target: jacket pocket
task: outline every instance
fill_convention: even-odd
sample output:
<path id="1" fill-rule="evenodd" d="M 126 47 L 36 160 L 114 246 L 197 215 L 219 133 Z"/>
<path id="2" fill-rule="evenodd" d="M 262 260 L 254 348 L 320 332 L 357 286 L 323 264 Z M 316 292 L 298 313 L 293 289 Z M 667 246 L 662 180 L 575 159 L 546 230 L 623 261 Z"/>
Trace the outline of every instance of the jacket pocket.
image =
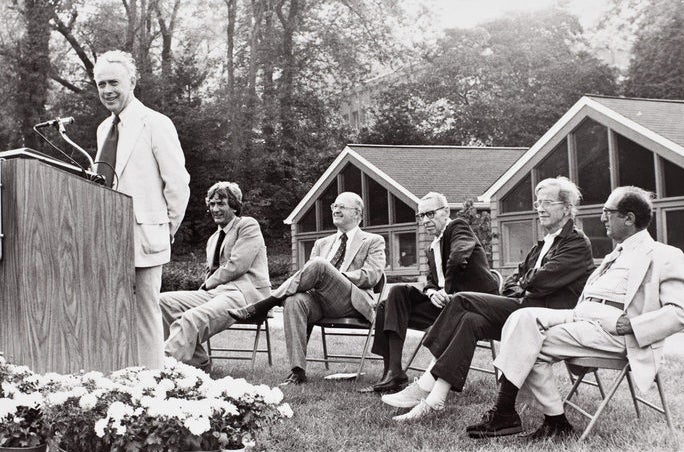
<path id="1" fill-rule="evenodd" d="M 170 247 L 170 235 L 168 214 L 164 211 L 143 211 L 136 214 L 136 220 L 140 234 L 140 240 L 142 249 L 145 254 L 153 254 L 165 251 Z"/>

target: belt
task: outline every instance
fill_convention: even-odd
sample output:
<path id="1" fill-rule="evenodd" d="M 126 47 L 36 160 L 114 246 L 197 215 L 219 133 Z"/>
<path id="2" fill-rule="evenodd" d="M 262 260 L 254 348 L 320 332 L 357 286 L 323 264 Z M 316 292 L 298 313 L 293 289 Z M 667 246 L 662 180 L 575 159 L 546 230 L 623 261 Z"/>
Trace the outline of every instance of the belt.
<path id="1" fill-rule="evenodd" d="M 584 300 L 603 304 L 622 310 L 624 310 L 624 304 L 622 303 L 604 299 L 600 299 L 593 297 L 588 297 Z"/>

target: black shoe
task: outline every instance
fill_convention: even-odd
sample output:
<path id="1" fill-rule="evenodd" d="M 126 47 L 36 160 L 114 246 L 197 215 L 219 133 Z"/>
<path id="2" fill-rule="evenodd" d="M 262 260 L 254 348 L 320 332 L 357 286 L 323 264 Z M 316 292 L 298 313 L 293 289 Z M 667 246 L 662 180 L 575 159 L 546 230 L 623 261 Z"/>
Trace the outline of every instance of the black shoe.
<path id="1" fill-rule="evenodd" d="M 305 372 L 295 372 L 293 371 L 279 386 L 295 385 L 299 385 L 307 382 L 307 378 Z"/>
<path id="2" fill-rule="evenodd" d="M 522 432 L 522 425 L 519 415 L 515 412 L 506 414 L 500 413 L 495 410 L 490 410 L 483 417 L 483 422 L 467 427 L 466 430 L 471 438 L 481 438 L 502 436 L 516 434 Z"/>
<path id="3" fill-rule="evenodd" d="M 389 370 L 383 379 L 373 385 L 373 390 L 376 392 L 385 392 L 398 391 L 404 388 L 408 382 L 408 377 L 404 371 L 400 371 L 399 373 L 396 373 L 391 370 Z"/>
<path id="4" fill-rule="evenodd" d="M 267 317 L 268 313 L 273 307 L 282 305 L 282 299 L 281 299 L 270 296 L 257 302 L 238 309 L 229 309 L 227 312 L 232 318 L 238 321 L 244 321 L 263 322 Z"/>
<path id="5" fill-rule="evenodd" d="M 229 316 L 237 321 L 241 321 L 252 320 L 256 315 L 256 310 L 254 305 L 248 305 L 242 308 L 230 309 L 227 311 Z"/>
<path id="6" fill-rule="evenodd" d="M 571 424 L 565 419 L 555 422 L 551 422 L 547 419 L 545 419 L 542 425 L 537 430 L 530 434 L 525 436 L 526 439 L 533 441 L 543 441 L 547 439 L 556 440 L 562 440 L 575 434 L 574 430 Z"/>

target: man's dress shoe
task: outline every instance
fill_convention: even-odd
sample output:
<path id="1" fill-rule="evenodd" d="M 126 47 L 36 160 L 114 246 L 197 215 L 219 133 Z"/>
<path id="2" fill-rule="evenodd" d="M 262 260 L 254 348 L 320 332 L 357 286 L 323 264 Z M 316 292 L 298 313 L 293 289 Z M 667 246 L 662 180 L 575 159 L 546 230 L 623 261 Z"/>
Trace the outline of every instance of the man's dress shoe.
<path id="1" fill-rule="evenodd" d="M 376 392 L 387 392 L 399 390 L 403 388 L 408 382 L 408 377 L 404 371 L 400 371 L 399 373 L 396 373 L 391 370 L 387 372 L 387 373 L 383 379 L 373 385 L 373 390 Z"/>
<path id="2" fill-rule="evenodd" d="M 291 372 L 289 375 L 279 386 L 295 385 L 299 385 L 307 382 L 307 378 L 305 372 Z"/>

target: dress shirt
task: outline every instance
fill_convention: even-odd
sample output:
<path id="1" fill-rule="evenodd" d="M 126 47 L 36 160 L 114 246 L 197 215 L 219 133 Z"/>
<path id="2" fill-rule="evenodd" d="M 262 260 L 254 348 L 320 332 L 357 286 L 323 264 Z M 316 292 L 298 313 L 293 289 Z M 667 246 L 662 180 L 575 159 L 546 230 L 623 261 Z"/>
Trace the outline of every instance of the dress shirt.
<path id="1" fill-rule="evenodd" d="M 602 264 L 597 271 L 597 276 L 589 280 L 584 291 L 584 298 L 590 297 L 607 300 L 624 304 L 628 283 L 628 277 L 630 269 L 640 260 L 644 258 L 643 254 L 638 253 L 637 249 L 648 235 L 648 231 L 644 230 L 631 236 L 618 245 L 615 250 L 604 258 L 605 264 L 608 264 L 611 260 L 615 260 L 609 266 Z"/>
<path id="2" fill-rule="evenodd" d="M 535 269 L 539 269 L 541 267 L 543 259 L 550 249 L 555 239 L 561 232 L 562 227 L 555 232 L 551 234 L 547 234 L 544 238 L 544 243 L 534 267 Z"/>
<path id="3" fill-rule="evenodd" d="M 337 230 L 336 237 L 334 242 L 330 249 L 326 258 L 329 261 L 334 257 L 340 245 L 341 241 L 341 236 L 344 232 Z M 358 225 L 352 229 L 350 231 L 346 232 L 347 238 L 345 253 L 345 260 L 348 253 L 351 244 L 355 236 L 359 230 Z"/>
<path id="4" fill-rule="evenodd" d="M 442 245 L 441 241 L 443 237 L 444 232 L 451 221 L 445 225 L 441 232 L 439 236 L 434 239 L 429 248 L 433 251 L 435 266 L 437 274 L 437 279 L 438 285 L 440 289 L 444 289 L 445 285 L 445 278 L 443 269 L 442 256 Z"/>

